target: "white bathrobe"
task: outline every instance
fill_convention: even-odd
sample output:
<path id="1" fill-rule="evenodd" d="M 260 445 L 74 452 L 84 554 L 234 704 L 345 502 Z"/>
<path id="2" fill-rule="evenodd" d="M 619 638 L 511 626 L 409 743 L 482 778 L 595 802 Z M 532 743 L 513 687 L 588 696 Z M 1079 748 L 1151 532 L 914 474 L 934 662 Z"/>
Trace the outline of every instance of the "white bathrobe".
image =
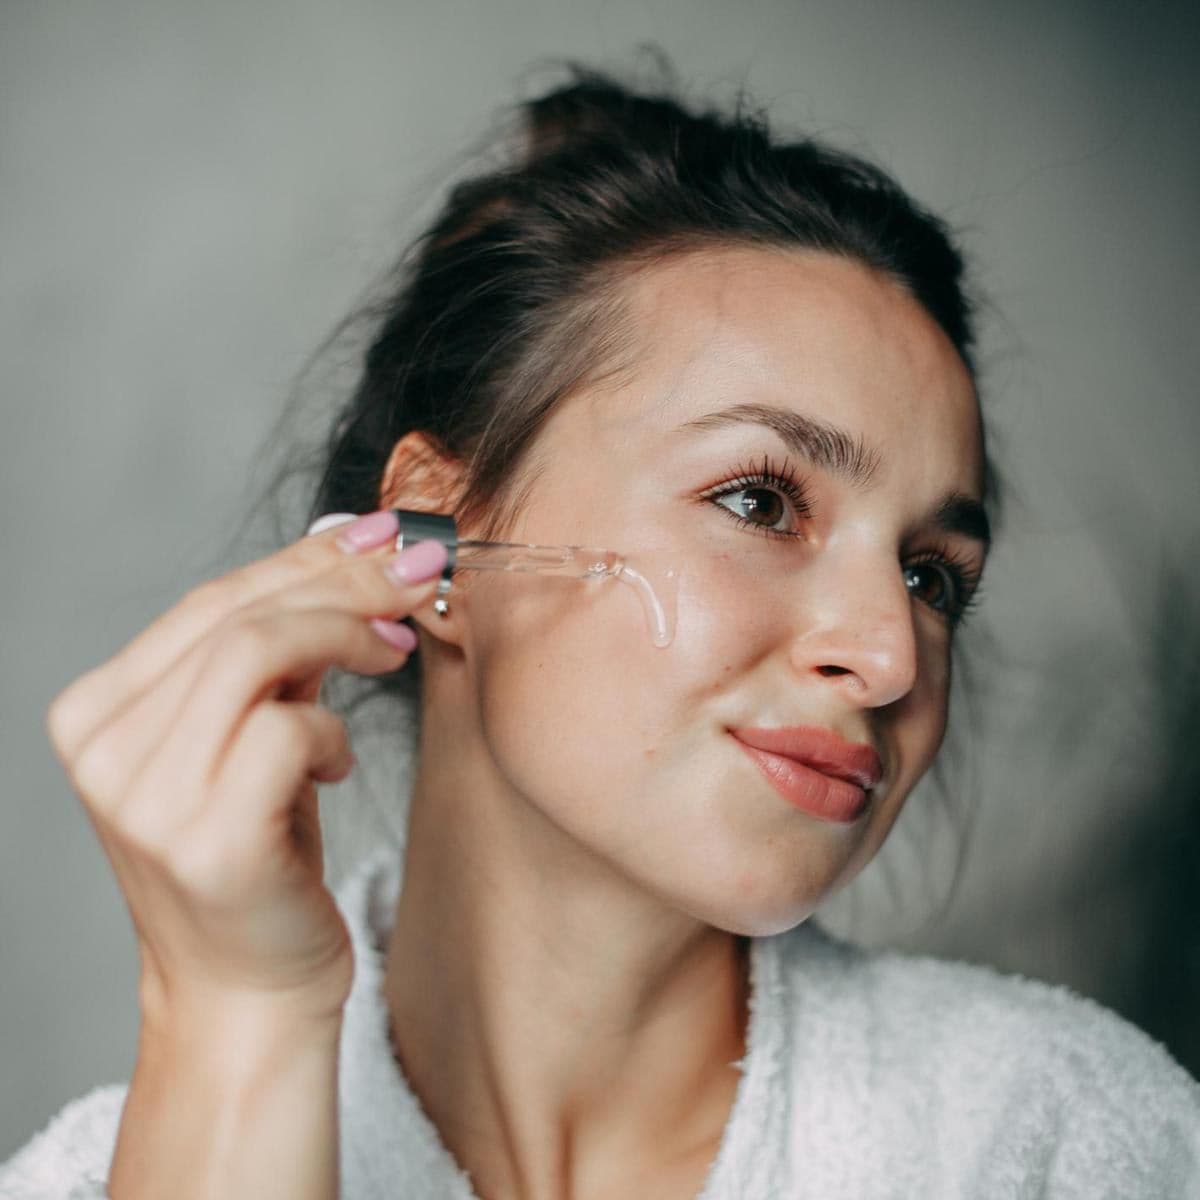
<path id="1" fill-rule="evenodd" d="M 865 952 L 833 939 L 810 923 L 784 934 L 752 940 L 750 1025 L 735 1104 L 700 1200 L 937 1200 L 950 1197 L 989 1200 L 1200 1200 L 1200 1086 L 1156 1043 L 1123 1019 L 1068 991 L 974 967 L 908 956 Z M 340 1067 L 341 1200 L 476 1200 L 469 1178 L 458 1168 L 416 1100 L 390 1051 L 382 992 L 383 950 L 399 886 L 400 862 L 382 851 L 365 860 L 339 890 L 338 898 L 354 937 L 357 970 L 343 1025 Z M 118 1084 L 98 1089 L 68 1105 L 0 1170 L 2 1200 L 86 1200 L 102 1197 L 126 1089 Z"/>

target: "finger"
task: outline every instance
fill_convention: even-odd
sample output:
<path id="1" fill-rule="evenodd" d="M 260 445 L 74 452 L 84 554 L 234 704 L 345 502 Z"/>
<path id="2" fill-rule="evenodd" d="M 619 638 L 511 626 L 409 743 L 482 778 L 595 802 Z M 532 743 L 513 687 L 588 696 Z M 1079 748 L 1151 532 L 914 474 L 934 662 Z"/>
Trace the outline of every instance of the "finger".
<path id="1" fill-rule="evenodd" d="M 196 696 L 199 681 L 210 660 L 235 633 L 238 622 L 266 622 L 290 612 L 319 611 L 300 607 L 294 598 L 261 603 L 243 610 L 186 651 L 181 660 L 131 702 L 90 739 L 67 769 L 84 797 L 104 812 L 122 802 L 152 758 L 161 751 L 173 727 L 184 719 Z M 348 619 L 362 626 L 357 635 L 366 652 L 357 669 L 363 675 L 376 675 L 399 669 L 415 646 L 388 641 L 371 627 L 364 613 L 352 614 L 342 609 Z M 370 611 L 389 598 L 397 617 L 433 593 L 434 581 L 402 588 L 380 581 L 337 595 L 332 602 L 356 603 Z M 304 673 L 302 666 L 276 685 L 280 697 L 312 701 L 318 697 L 322 674 L 331 663 L 324 662 Z M 196 777 L 184 774 L 177 776 L 176 793 L 182 781 Z M 383 580 L 383 572 L 375 563 L 374 572 Z"/>
<path id="2" fill-rule="evenodd" d="M 56 751 L 65 763 L 70 761 L 99 728 L 207 634 L 239 608 L 271 594 L 290 589 L 345 562 L 347 554 L 371 553 L 385 546 L 390 551 L 395 542 L 394 526 L 386 520 L 375 520 L 375 544 L 342 549 L 350 528 L 330 528 L 303 538 L 276 553 L 199 585 L 104 664 L 84 673 L 54 699 L 47 716 L 48 731 Z"/>
<path id="3" fill-rule="evenodd" d="M 294 586 L 285 587 L 244 605 L 227 620 L 252 619 L 281 612 L 311 609 L 342 609 L 364 618 L 382 617 L 380 635 L 387 641 L 389 627 L 396 632 L 396 621 L 410 614 L 433 597 L 433 580 L 421 578 L 432 569 L 439 571 L 445 560 L 445 549 L 435 542 L 426 542 L 410 548 L 399 555 L 382 559 L 366 557 L 350 564 L 339 563 L 322 573 Z M 280 694 L 286 699 L 316 700 L 322 670 L 311 676 L 289 680 Z M 417 584 L 399 584 L 383 569 L 390 563 L 419 562 L 423 556 L 427 561 L 425 568 L 416 573 Z M 194 682 L 194 675 L 204 659 L 193 655 L 193 661 L 171 688 L 177 694 L 187 694 Z M 411 631 L 403 626 L 403 650 L 412 652 Z"/>
<path id="4" fill-rule="evenodd" d="M 281 837 L 291 837 L 307 866 L 319 861 L 320 829 L 314 782 L 336 782 L 347 777 L 355 762 L 346 724 L 338 716 L 318 705 L 263 700 L 247 713 L 212 786 L 202 789 L 179 788 L 173 793 L 143 787 L 103 824 L 118 835 L 118 841 L 157 858 L 180 859 L 199 869 L 201 852 L 179 848 L 180 840 L 203 838 L 216 859 L 225 858 L 227 867 L 250 872 L 270 849 L 278 850 Z M 209 865 L 208 875 L 219 869 L 215 862 Z"/>
<path id="5" fill-rule="evenodd" d="M 289 684 L 334 665 L 362 674 L 377 674 L 383 669 L 396 669 L 408 654 L 386 644 L 364 619 L 339 609 L 302 609 L 239 620 L 213 635 L 216 641 L 197 674 L 191 694 L 163 738 L 160 752 L 151 756 L 136 784 L 139 792 L 170 786 L 170 778 L 200 781 L 202 787 L 212 781 L 249 707 L 277 697 Z"/>
<path id="6" fill-rule="evenodd" d="M 70 757 L 63 755 L 64 763 L 79 787 L 98 803 L 115 802 L 139 772 L 181 712 L 210 651 L 215 629 L 187 649 L 138 695 L 131 697 L 93 730 L 87 742 Z M 365 617 L 378 612 L 394 619 L 412 612 L 433 593 L 433 578 L 421 577 L 438 572 L 445 561 L 445 549 L 439 543 L 427 541 L 380 559 L 367 556 L 349 563 L 341 561 L 325 572 L 316 591 L 306 590 L 311 584 L 282 589 L 244 607 L 225 620 L 225 624 L 253 613 L 266 613 L 302 607 L 343 607 Z M 319 694 L 322 670 L 291 681 L 280 690 L 285 697 L 313 701 Z M 397 584 L 384 568 L 393 563 L 407 563 L 418 582 Z M 385 655 L 369 675 L 397 669 L 404 661 Z M 401 646 L 406 656 L 415 647 L 409 634 L 409 643 Z M 408 630 L 389 621 L 392 631 Z"/>
<path id="7" fill-rule="evenodd" d="M 249 711 L 236 731 L 212 787 L 199 807 L 187 814 L 174 814 L 170 826 L 147 804 L 139 814 L 122 815 L 121 826 L 137 844 L 160 847 L 159 856 L 169 863 L 173 875 L 194 896 L 225 902 L 261 882 L 265 873 L 287 873 L 297 866 L 309 874 L 320 865 L 320 829 L 313 781 L 342 779 L 354 765 L 347 727 L 336 715 L 317 706 L 265 700 Z"/>
<path id="8" fill-rule="evenodd" d="M 213 795 L 219 799 L 211 806 L 215 815 L 220 808 L 240 820 L 244 817 L 260 825 L 291 808 L 293 797 L 304 782 L 335 782 L 344 778 L 353 767 L 354 757 L 345 721 L 319 705 L 267 700 L 251 709 L 235 732 L 214 779 Z"/>

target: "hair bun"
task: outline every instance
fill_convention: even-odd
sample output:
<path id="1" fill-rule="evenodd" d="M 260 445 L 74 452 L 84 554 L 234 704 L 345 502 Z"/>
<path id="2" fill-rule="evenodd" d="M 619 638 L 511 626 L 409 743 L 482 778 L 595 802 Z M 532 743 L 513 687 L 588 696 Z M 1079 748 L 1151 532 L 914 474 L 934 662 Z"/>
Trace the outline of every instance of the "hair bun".
<path id="1" fill-rule="evenodd" d="M 555 90 L 526 104 L 526 145 L 524 157 L 527 165 L 577 147 L 598 141 L 609 140 L 630 122 L 633 98 L 609 83 L 589 78 Z"/>
<path id="2" fill-rule="evenodd" d="M 665 90 L 654 96 L 628 87 L 604 73 L 571 60 L 561 64 L 570 75 L 568 82 L 517 105 L 512 117 L 515 127 L 502 137 L 506 166 L 493 174 L 469 179 L 453 187 L 446 217 L 434 233 L 432 243 L 438 250 L 456 244 L 512 213 L 514 205 L 513 190 L 522 176 L 535 171 L 560 155 L 573 156 L 603 148 L 627 154 L 633 145 L 652 149 L 675 142 L 674 131 L 691 118 Z M 668 61 L 656 58 L 658 71 L 668 86 L 674 77 Z"/>
<path id="3" fill-rule="evenodd" d="M 657 96 L 641 88 L 627 87 L 604 73 L 575 62 L 565 64 L 571 76 L 570 81 L 523 104 L 524 142 L 520 165 L 527 168 L 558 154 L 603 144 L 628 146 L 639 141 L 658 142 L 666 131 L 690 119 L 672 92 L 674 79 L 668 60 L 656 57 L 657 70 L 662 79 Z"/>

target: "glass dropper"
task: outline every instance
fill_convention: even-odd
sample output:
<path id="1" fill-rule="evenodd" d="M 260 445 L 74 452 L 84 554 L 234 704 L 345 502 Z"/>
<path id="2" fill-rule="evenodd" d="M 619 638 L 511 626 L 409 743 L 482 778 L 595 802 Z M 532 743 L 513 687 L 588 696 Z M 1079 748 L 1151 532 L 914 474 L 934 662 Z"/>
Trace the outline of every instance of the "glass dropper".
<path id="1" fill-rule="evenodd" d="M 401 525 L 395 549 L 433 538 L 447 546 L 448 558 L 437 596 L 441 597 L 449 590 L 452 574 L 458 569 L 513 571 L 586 580 L 612 578 L 634 588 L 639 596 L 654 645 L 665 648 L 674 637 L 677 570 L 640 560 L 635 566 L 627 555 L 596 547 L 510 543 L 458 538 L 454 516 L 395 509 Z"/>
<path id="2" fill-rule="evenodd" d="M 613 578 L 634 587 L 639 594 L 655 646 L 669 646 L 674 630 L 674 588 L 668 594 L 667 585 L 674 585 L 676 573 L 671 569 L 658 571 L 659 582 L 657 589 L 643 572 L 634 567 L 626 558 L 611 550 L 582 546 L 521 544 L 466 540 L 457 543 L 457 569 L 465 568 L 527 572 L 584 579 Z"/>

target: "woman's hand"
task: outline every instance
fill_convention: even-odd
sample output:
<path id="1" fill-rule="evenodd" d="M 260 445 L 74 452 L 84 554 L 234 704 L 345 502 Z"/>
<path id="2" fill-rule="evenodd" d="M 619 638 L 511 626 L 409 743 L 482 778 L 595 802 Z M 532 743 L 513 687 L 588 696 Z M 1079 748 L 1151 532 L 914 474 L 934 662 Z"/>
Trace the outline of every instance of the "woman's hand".
<path id="1" fill-rule="evenodd" d="M 195 1015 L 252 1008 L 302 1020 L 339 1017 L 354 975 L 349 933 L 325 884 L 316 784 L 344 779 L 354 763 L 344 723 L 316 702 L 324 672 L 333 665 L 368 676 L 397 670 L 417 643 L 411 629 L 392 623 L 431 597 L 447 551 L 437 542 L 420 543 L 395 556 L 396 517 L 385 512 L 303 538 L 280 552 L 201 585 L 104 664 L 75 680 L 53 700 L 46 717 L 50 738 L 99 836 L 130 910 L 141 954 L 141 996 L 144 1024 L 179 1030 Z M 397 583 L 384 569 L 399 563 L 409 574 Z"/>

